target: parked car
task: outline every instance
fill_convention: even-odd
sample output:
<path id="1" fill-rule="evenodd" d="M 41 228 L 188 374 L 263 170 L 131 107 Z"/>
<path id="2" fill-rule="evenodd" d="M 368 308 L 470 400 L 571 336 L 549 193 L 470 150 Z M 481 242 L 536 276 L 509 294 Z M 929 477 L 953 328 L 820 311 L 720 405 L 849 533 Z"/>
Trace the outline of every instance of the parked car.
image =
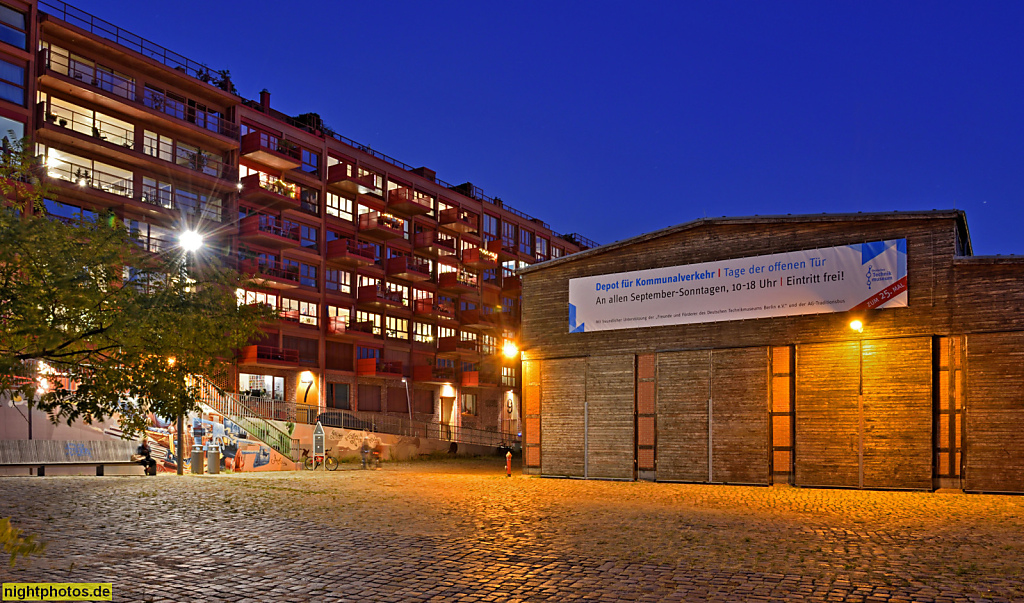
<path id="1" fill-rule="evenodd" d="M 372 423 L 361 419 L 354 415 L 348 412 L 339 410 L 327 410 L 317 415 L 317 419 L 322 426 L 365 431 L 374 431 Z"/>

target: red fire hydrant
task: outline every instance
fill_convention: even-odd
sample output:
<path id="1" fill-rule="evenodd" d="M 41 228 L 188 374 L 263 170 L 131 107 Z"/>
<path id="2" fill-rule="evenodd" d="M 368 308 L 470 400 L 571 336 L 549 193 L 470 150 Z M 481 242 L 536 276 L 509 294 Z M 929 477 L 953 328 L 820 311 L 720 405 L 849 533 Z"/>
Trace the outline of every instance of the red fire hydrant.
<path id="1" fill-rule="evenodd" d="M 512 454 L 509 450 L 506 454 L 506 467 L 507 477 L 511 477 L 511 472 Z"/>

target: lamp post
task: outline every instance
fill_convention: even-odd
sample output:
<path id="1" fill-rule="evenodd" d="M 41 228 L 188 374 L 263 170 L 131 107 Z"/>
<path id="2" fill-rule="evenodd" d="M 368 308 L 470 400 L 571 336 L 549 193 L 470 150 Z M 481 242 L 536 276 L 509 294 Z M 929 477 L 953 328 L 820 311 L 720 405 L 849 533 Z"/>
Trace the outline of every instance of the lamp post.
<path id="1" fill-rule="evenodd" d="M 187 230 L 182 232 L 179 238 L 179 245 L 184 252 L 181 260 L 179 276 L 183 287 L 187 280 L 187 262 L 189 254 L 197 252 L 203 246 L 203 236 L 194 230 Z M 178 415 L 176 419 L 176 471 L 179 476 L 183 475 L 183 465 L 184 453 L 183 449 L 184 413 L 184 396 L 179 401 Z"/>

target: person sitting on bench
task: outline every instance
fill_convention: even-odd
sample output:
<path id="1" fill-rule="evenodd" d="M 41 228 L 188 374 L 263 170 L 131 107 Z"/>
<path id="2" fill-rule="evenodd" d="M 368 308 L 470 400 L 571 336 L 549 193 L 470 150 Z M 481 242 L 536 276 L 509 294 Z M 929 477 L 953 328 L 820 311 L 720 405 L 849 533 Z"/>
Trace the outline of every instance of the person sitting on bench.
<path id="1" fill-rule="evenodd" d="M 148 444 L 148 441 L 144 439 L 137 449 L 137 454 L 142 457 L 138 462 L 146 467 L 145 472 L 147 475 L 156 476 L 156 461 L 151 458 L 151 450 Z"/>

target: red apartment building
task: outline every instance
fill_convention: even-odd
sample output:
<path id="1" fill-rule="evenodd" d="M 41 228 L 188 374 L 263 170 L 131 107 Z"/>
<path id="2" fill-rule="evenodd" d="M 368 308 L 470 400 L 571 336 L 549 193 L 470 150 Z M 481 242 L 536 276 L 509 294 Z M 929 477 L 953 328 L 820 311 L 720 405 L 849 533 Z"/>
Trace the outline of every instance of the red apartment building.
<path id="1" fill-rule="evenodd" d="M 59 217 L 112 209 L 146 249 L 157 253 L 171 250 L 182 230 L 196 228 L 207 236 L 203 253 L 224 254 L 253 279 L 238 295 L 241 303 L 265 303 L 278 309 L 281 320 L 266 326 L 262 340 L 240 350 L 229 387 L 275 417 L 309 419 L 323 408 L 402 414 L 424 421 L 514 433 L 519 431 L 520 360 L 502 358 L 503 343 L 518 341 L 520 297 L 518 268 L 594 246 L 580 235 L 558 235 L 546 224 L 485 195 L 470 183 L 455 186 L 438 179 L 432 169 L 412 167 L 334 133 L 314 114 L 292 117 L 271 108 L 268 91 L 256 102 L 237 96 L 227 76 L 57 0 L 30 3 L 6 0 L 0 6 L 0 131 L 30 136 L 58 194 L 48 209 Z"/>

